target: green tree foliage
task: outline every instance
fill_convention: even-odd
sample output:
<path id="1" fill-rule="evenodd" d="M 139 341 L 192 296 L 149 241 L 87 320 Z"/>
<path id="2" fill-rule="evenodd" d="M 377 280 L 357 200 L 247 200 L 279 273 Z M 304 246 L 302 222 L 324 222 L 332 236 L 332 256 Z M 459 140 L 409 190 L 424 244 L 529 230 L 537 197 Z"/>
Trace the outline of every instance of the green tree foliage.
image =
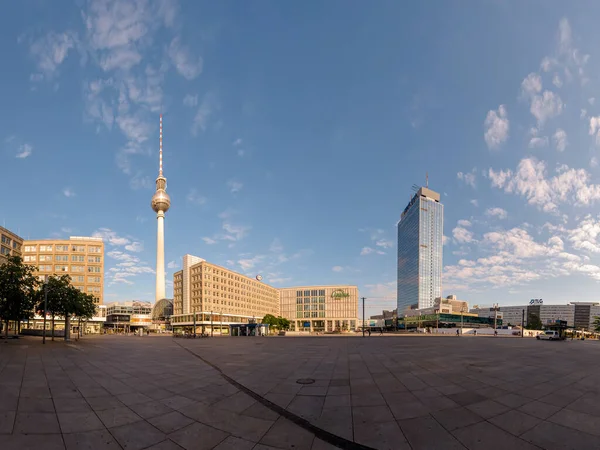
<path id="1" fill-rule="evenodd" d="M 532 330 L 542 330 L 543 326 L 543 325 L 538 315 L 533 313 L 529 313 L 527 324 L 526 328 Z"/>
<path id="2" fill-rule="evenodd" d="M 600 332 L 600 317 L 596 316 L 594 319 L 593 325 L 594 327 L 594 331 L 599 332 Z"/>
<path id="3" fill-rule="evenodd" d="M 287 319 L 286 318 L 278 317 L 278 328 L 285 331 L 289 330 L 290 326 L 290 321 Z"/>
<path id="4" fill-rule="evenodd" d="M 0 265 L 0 317 L 5 323 L 5 338 L 8 334 L 8 321 L 19 321 L 32 317 L 35 303 L 36 286 L 39 284 L 38 280 L 35 276 L 33 267 L 24 264 L 19 256 L 9 256 L 4 264 Z"/>
<path id="5" fill-rule="evenodd" d="M 290 321 L 287 319 L 280 317 L 282 316 L 276 317 L 270 314 L 266 314 L 262 319 L 261 323 L 268 324 L 270 329 L 289 330 L 290 326 Z"/>

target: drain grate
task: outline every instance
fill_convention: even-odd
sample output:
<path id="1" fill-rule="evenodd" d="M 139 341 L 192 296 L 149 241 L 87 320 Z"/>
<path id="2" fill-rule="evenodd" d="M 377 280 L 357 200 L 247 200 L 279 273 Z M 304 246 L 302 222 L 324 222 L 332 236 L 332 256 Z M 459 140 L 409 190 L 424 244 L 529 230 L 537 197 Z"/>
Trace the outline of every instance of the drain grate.
<path id="1" fill-rule="evenodd" d="M 305 385 L 309 384 L 313 384 L 315 381 L 314 379 L 308 378 L 301 378 L 296 381 L 296 383 Z"/>

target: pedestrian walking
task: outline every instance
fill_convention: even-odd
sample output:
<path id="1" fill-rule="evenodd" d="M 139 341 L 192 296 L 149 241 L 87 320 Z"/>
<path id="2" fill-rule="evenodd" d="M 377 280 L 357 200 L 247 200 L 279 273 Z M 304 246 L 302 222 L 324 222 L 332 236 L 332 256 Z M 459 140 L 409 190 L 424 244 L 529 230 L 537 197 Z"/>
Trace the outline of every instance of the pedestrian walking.
<path id="1" fill-rule="evenodd" d="M 456 335 L 459 336 L 459 329 L 456 330 Z"/>
<path id="2" fill-rule="evenodd" d="M 371 332 L 370 328 L 367 330 L 368 333 L 369 338 L 371 336 Z"/>

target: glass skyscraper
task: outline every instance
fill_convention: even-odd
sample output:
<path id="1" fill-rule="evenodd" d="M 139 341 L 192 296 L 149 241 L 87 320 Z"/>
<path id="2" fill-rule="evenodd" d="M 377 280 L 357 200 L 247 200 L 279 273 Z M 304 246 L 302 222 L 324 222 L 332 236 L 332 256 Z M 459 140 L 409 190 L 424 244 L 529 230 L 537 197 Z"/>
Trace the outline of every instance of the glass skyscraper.
<path id="1" fill-rule="evenodd" d="M 411 200 L 402 213 L 398 226 L 398 247 L 397 296 L 398 316 L 407 308 L 428 308 L 434 306 L 434 299 L 441 296 L 443 247 L 443 206 L 440 202 L 440 194 L 422 186 Z"/>

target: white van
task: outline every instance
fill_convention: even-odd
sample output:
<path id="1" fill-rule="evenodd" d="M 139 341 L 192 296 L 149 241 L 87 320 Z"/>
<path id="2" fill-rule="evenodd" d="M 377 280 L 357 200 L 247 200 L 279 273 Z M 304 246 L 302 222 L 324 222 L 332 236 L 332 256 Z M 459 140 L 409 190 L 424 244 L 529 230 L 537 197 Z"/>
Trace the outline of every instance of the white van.
<path id="1" fill-rule="evenodd" d="M 545 330 L 543 334 L 539 334 L 536 338 L 536 339 L 541 340 L 559 340 L 560 338 L 558 331 L 550 330 Z"/>

